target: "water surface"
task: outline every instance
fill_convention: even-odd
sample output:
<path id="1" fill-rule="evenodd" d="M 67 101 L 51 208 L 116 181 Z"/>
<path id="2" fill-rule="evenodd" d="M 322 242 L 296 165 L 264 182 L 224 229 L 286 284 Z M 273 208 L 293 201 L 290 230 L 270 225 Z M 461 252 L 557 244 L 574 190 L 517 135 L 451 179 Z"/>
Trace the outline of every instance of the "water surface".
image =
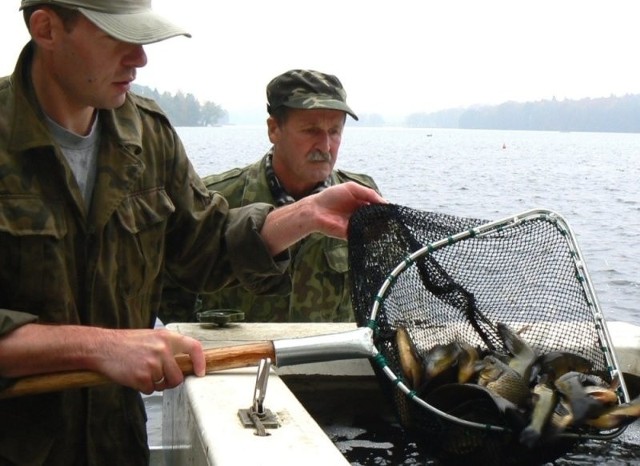
<path id="1" fill-rule="evenodd" d="M 496 220 L 535 208 L 554 210 L 565 218 L 576 236 L 583 254 L 603 312 L 609 320 L 620 320 L 640 325 L 640 134 L 389 128 L 351 128 L 347 124 L 336 168 L 371 174 L 388 201 L 410 207 L 455 215 Z M 270 147 L 265 126 L 233 126 L 209 128 L 177 128 L 197 171 L 203 176 L 248 164 L 262 156 Z"/>

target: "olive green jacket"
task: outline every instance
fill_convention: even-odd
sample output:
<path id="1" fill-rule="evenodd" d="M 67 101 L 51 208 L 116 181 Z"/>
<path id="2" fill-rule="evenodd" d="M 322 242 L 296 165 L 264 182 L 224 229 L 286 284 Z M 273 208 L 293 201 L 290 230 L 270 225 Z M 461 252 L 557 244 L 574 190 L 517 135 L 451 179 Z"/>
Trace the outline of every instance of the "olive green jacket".
<path id="1" fill-rule="evenodd" d="M 71 169 L 47 129 L 27 77 L 32 52 L 30 44 L 23 50 L 13 75 L 0 80 L 0 336 L 28 322 L 80 324 L 116 328 L 152 328 L 160 301 L 163 269 L 180 285 L 195 292 L 211 291 L 228 284 L 239 283 L 257 292 L 273 290 L 285 293 L 291 288 L 284 272 L 288 261 L 274 262 L 258 233 L 271 206 L 262 203 L 246 209 L 229 209 L 225 199 L 208 191 L 190 164 L 178 136 L 161 110 L 152 101 L 130 94 L 119 109 L 99 112 L 102 134 L 94 195 L 88 212 Z M 146 464 L 148 456 L 144 408 L 140 394 L 116 384 L 0 401 L 0 464 L 92 465 Z"/>
<path id="2" fill-rule="evenodd" d="M 347 242 L 317 233 L 309 236 L 291 248 L 291 260 L 288 270 L 292 283 L 292 292 L 288 295 L 258 295 L 240 286 L 230 286 L 211 294 L 201 295 L 202 309 L 235 309 L 243 311 L 247 322 L 341 322 L 354 320 L 351 303 Z M 206 185 L 212 191 L 221 193 L 234 208 L 257 202 L 275 203 L 267 183 L 265 172 L 266 156 L 251 165 L 203 178 Z M 176 314 L 177 310 L 193 306 L 194 297 L 174 291 L 165 294 L 166 302 L 161 305 L 171 307 L 174 316 L 164 315 L 170 319 L 193 320 L 193 315 L 187 311 L 181 316 Z M 377 190 L 377 186 L 370 176 L 335 170 L 332 175 L 332 184 L 354 181 Z"/>

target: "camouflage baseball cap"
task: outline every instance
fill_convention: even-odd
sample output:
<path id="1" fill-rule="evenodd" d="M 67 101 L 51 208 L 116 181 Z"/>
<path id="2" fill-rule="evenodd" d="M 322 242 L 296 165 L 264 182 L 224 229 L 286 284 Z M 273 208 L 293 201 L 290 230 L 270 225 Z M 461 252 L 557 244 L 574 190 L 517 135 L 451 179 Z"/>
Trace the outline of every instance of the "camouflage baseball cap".
<path id="1" fill-rule="evenodd" d="M 312 70 L 302 70 L 298 69 L 288 71 L 272 79 L 266 89 L 268 103 L 266 108 L 270 114 L 276 109 L 282 106 L 299 109 L 330 109 L 344 111 L 358 121 L 357 116 L 346 103 L 346 93 L 339 79 L 335 76 Z"/>
<path id="2" fill-rule="evenodd" d="M 189 33 L 152 11 L 151 0 L 22 0 L 20 9 L 36 5 L 55 5 L 80 11 L 84 16 L 109 35 L 118 40 L 129 43 L 138 44 L 147 44 L 161 41 L 179 35 L 191 37 Z"/>

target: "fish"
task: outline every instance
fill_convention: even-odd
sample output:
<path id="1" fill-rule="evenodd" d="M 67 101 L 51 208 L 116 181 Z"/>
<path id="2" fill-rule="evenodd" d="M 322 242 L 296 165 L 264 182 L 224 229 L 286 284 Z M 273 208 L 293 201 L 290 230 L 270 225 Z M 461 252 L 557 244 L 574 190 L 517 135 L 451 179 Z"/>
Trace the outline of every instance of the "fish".
<path id="1" fill-rule="evenodd" d="M 422 384 L 424 369 L 422 359 L 419 355 L 412 340 L 406 328 L 402 326 L 397 328 L 395 337 L 397 350 L 402 373 L 408 387 L 415 390 Z"/>
<path id="2" fill-rule="evenodd" d="M 537 357 L 536 353 L 532 347 L 514 331 L 504 323 L 498 322 L 497 327 L 498 332 L 504 343 L 508 351 L 511 353 L 512 357 L 508 365 L 513 368 L 524 380 L 529 381 L 532 367 Z"/>
<path id="3" fill-rule="evenodd" d="M 609 430 L 625 426 L 634 422 L 640 418 L 640 396 L 627 403 L 623 404 L 607 409 L 605 412 L 594 418 L 586 419 L 584 424 L 603 430 Z"/>
<path id="4" fill-rule="evenodd" d="M 399 325 L 396 331 L 396 348 L 404 380 L 417 397 L 428 404 L 461 420 L 491 425 L 502 425 L 516 433 L 523 448 L 534 449 L 546 442 L 551 441 L 571 426 L 586 426 L 598 429 L 610 429 L 629 424 L 640 418 L 640 396 L 631 403 L 620 405 L 620 380 L 606 381 L 608 373 L 593 371 L 592 361 L 579 354 L 561 350 L 539 354 L 536 349 L 505 323 L 497 323 L 496 327 L 504 346 L 499 349 L 474 346 L 464 341 L 452 341 L 446 344 L 436 344 L 427 351 L 418 351 L 407 329 Z M 411 416 L 407 407 L 398 405 L 397 409 L 408 412 L 400 417 L 401 424 L 406 427 L 420 421 Z M 469 440 L 469 446 L 475 446 L 482 439 L 474 438 Z M 456 436 L 455 448 L 461 448 Z M 402 401 L 406 403 L 410 399 L 403 395 Z"/>
<path id="5" fill-rule="evenodd" d="M 573 418 L 568 408 L 565 408 L 562 413 L 554 412 L 551 417 L 549 421 L 549 428 L 553 429 L 554 435 L 558 435 L 572 424 Z M 562 402 L 561 402 L 556 406 L 560 407 L 564 406 Z"/>
<path id="6" fill-rule="evenodd" d="M 595 398 L 588 395 L 585 389 L 585 385 L 589 384 L 593 385 L 593 379 L 591 379 L 585 374 L 580 372 L 570 371 L 558 378 L 554 383 L 555 386 L 568 403 L 572 418 L 572 424 L 577 426 L 582 424 L 585 420 L 596 417 L 602 413 L 607 407 Z"/>
<path id="7" fill-rule="evenodd" d="M 479 372 L 478 380 L 478 384 L 485 387 L 495 394 L 502 397 L 518 406 L 525 406 L 530 398 L 530 390 L 528 385 L 519 373 L 511 367 L 492 355 L 487 355 L 482 361 L 482 366 Z"/>
<path id="8" fill-rule="evenodd" d="M 541 355 L 537 357 L 533 365 L 530 377 L 530 381 L 532 382 L 540 377 L 545 376 L 545 380 L 553 381 L 565 374 L 572 371 L 587 373 L 592 370 L 592 365 L 591 361 L 575 353 L 560 351 L 553 351 Z"/>
<path id="9" fill-rule="evenodd" d="M 591 397 L 597 400 L 604 405 L 613 405 L 617 404 L 619 399 L 617 391 L 620 385 L 620 380 L 616 378 L 611 384 L 607 384 L 603 381 L 597 384 L 583 386 L 586 394 Z M 593 378 L 589 377 L 592 381 Z"/>
<path id="10" fill-rule="evenodd" d="M 505 424 L 514 429 L 522 429 L 526 424 L 523 411 L 514 404 L 502 397 L 496 395 L 485 387 L 475 384 L 464 383 L 464 384 L 454 382 L 440 386 L 427 394 L 424 400 L 435 408 L 464 420 L 486 424 L 503 425 Z"/>
<path id="11" fill-rule="evenodd" d="M 445 345 L 439 344 L 431 348 L 425 355 L 423 359 L 425 382 L 425 384 L 429 383 L 437 377 L 443 374 L 449 370 L 457 367 L 458 359 L 462 351 L 460 344 L 455 341 L 453 341 Z"/>
<path id="12" fill-rule="evenodd" d="M 477 363 L 479 359 L 479 353 L 477 349 L 471 345 L 463 342 L 459 342 L 461 350 L 458 357 L 458 375 L 457 379 L 458 383 L 466 383 L 470 381 L 477 372 Z"/>
<path id="13" fill-rule="evenodd" d="M 530 422 L 521 432 L 519 438 L 520 442 L 530 448 L 532 448 L 538 443 L 546 429 L 555 410 L 559 397 L 557 391 L 547 383 L 539 383 L 533 389 L 533 408 Z"/>

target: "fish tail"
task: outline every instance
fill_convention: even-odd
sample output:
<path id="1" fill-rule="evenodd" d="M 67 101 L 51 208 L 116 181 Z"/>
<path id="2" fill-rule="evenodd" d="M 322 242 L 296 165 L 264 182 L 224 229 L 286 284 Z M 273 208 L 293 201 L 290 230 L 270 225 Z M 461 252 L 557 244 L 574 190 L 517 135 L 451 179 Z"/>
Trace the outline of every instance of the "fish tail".
<path id="1" fill-rule="evenodd" d="M 532 426 L 527 426 L 520 434 L 519 439 L 521 443 L 531 449 L 537 444 L 541 436 L 541 432 Z"/>

